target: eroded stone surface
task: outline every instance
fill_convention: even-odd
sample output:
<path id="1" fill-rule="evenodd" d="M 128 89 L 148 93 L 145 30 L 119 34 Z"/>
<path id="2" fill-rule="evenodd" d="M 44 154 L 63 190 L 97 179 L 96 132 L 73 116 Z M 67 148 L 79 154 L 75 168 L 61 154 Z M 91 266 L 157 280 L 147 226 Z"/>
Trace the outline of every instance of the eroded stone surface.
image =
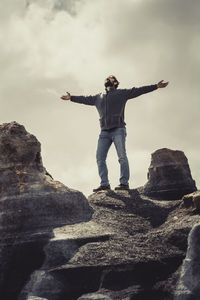
<path id="1" fill-rule="evenodd" d="M 143 189 L 144 194 L 154 198 L 163 199 L 180 199 L 186 194 L 196 191 L 196 187 L 195 182 L 192 178 L 190 168 L 185 154 L 181 151 L 164 148 L 156 151 L 152 153 L 151 162 L 148 173 L 148 181 L 145 185 Z"/>
<path id="2" fill-rule="evenodd" d="M 23 126 L 15 122 L 0 125 L 0 234 L 0 258 L 1 262 L 0 295 L 0 299 L 17 299 L 17 296 L 31 273 L 42 265 L 45 257 L 44 247 L 53 236 L 53 228 L 60 226 L 91 220 L 92 210 L 83 194 L 77 191 L 70 189 L 58 181 L 54 181 L 43 166 L 40 152 L 41 148 L 40 144 L 35 137 L 27 132 Z"/>
<path id="3" fill-rule="evenodd" d="M 82 296 L 89 295 L 94 298 L 99 294 L 114 300 L 131 299 L 153 299 L 158 300 L 163 299 L 172 300 L 179 274 L 179 270 L 185 255 L 187 247 L 187 237 L 191 228 L 199 219 L 199 215 L 181 207 L 181 200 L 171 201 L 163 201 L 154 200 L 142 195 L 136 190 L 108 192 L 94 194 L 89 197 L 89 203 L 94 211 L 92 221 L 61 227 L 54 230 L 55 237 L 50 241 L 58 248 L 63 250 L 59 256 L 64 258 L 56 263 L 49 259 L 43 267 L 57 282 L 61 282 L 63 286 L 61 293 L 63 298 L 75 300 Z M 38 296 L 44 296 L 41 281 L 40 291 L 37 290 Z M 74 249 L 72 254 L 64 252 L 68 249 Z M 45 251 L 49 251 L 52 245 L 49 244 Z M 64 263 L 66 257 L 68 261 Z"/>
<path id="4" fill-rule="evenodd" d="M 5 300 L 15 299 L 22 300 L 56 300 L 96 299 L 128 300 L 135 299 L 172 300 L 179 275 L 179 271 L 187 249 L 187 237 L 190 230 L 199 220 L 199 214 L 191 208 L 186 208 L 181 205 L 181 200 L 168 201 L 169 194 L 167 189 L 161 200 L 150 198 L 141 193 L 141 189 L 136 190 L 97 193 L 90 196 L 88 200 L 79 192 L 74 191 L 55 181 L 48 175 L 42 164 L 40 153 L 40 145 L 36 138 L 28 134 L 22 125 L 15 123 L 1 125 L 0 130 L 0 155 L 3 148 L 3 160 L 0 159 L 1 175 L 0 206 L 1 210 L 0 221 L 0 254 L 2 275 L 1 280 L 1 298 Z M 181 155 L 180 164 L 186 162 Z M 6 135 L 8 136 L 8 141 L 5 147 Z M 26 140 L 28 140 L 27 151 L 26 156 Z M 23 147 L 19 146 L 21 139 Z"/>

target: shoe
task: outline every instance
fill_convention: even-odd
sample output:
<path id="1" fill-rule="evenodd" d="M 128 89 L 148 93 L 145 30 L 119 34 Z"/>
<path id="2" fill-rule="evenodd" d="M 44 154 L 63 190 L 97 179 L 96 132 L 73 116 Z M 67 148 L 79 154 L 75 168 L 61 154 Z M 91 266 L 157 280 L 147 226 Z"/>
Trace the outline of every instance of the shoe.
<path id="1" fill-rule="evenodd" d="M 116 187 L 115 186 L 115 190 L 129 190 L 129 185 L 127 184 L 121 184 Z"/>
<path id="2" fill-rule="evenodd" d="M 108 186 L 99 186 L 98 188 L 94 189 L 93 188 L 93 192 L 103 191 L 106 190 L 110 190 L 110 188 L 111 190 L 110 185 L 106 185 Z"/>

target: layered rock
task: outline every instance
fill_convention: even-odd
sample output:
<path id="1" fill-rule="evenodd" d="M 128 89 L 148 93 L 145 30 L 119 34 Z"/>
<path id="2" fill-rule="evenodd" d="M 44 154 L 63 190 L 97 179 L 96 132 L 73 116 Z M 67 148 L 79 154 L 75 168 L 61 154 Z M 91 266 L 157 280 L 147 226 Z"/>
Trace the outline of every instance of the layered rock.
<path id="1" fill-rule="evenodd" d="M 59 182 L 53 180 L 43 166 L 40 151 L 40 145 L 35 137 L 26 132 L 24 127 L 14 122 L 0 126 L 0 167 L 1 177 L 0 206 L 1 210 L 0 219 L 0 258 L 1 262 L 0 293 L 0 298 L 6 300 L 59 300 L 63 299 L 74 300 L 98 299 L 105 300 L 124 300 L 139 299 L 170 300 L 174 298 L 174 293 L 180 274 L 180 269 L 187 250 L 187 239 L 189 231 L 199 220 L 199 212 L 184 207 L 181 200 L 163 201 L 169 197 L 169 188 L 164 190 L 167 195 L 160 193 L 163 197 L 162 201 L 147 196 L 141 193 L 141 189 L 136 190 L 97 193 L 90 196 L 88 200 L 79 192 L 69 189 Z"/>
<path id="2" fill-rule="evenodd" d="M 94 211 L 92 220 L 88 222 L 60 227 L 54 230 L 54 237 L 49 245 L 45 246 L 46 260 L 40 270 L 34 272 L 29 283 L 24 290 L 24 295 L 35 296 L 50 300 L 68 299 L 72 300 L 83 299 L 123 300 L 140 299 L 146 300 L 151 299 L 159 300 L 164 299 L 168 300 L 173 299 L 175 289 L 179 274 L 179 269 L 185 256 L 187 245 L 187 237 L 190 230 L 199 219 L 199 215 L 191 213 L 181 206 L 181 200 L 171 201 L 160 201 L 151 199 L 142 195 L 136 190 L 129 191 L 108 192 L 94 194 L 89 197 L 89 203 Z M 54 252 L 52 252 L 52 242 L 54 246 Z M 61 245 L 61 237 L 64 238 Z"/>
<path id="3" fill-rule="evenodd" d="M 0 293 L 0 298 L 5 300 L 16 299 L 26 281 L 34 270 L 40 268 L 45 258 L 44 247 L 53 236 L 53 228 L 64 225 L 87 221 L 92 217 L 92 209 L 89 207 L 87 199 L 80 192 L 69 189 L 58 181 L 54 181 L 43 166 L 41 156 L 41 146 L 35 137 L 27 132 L 23 126 L 15 122 L 0 125 L 0 230 L 0 258 L 1 262 Z"/>
<path id="4" fill-rule="evenodd" d="M 192 178 L 190 168 L 187 159 L 185 155 L 182 151 L 172 150 L 165 148 L 156 151 L 152 154 L 151 159 L 151 163 L 148 172 L 148 181 L 145 185 L 143 189 L 143 193 L 148 196 L 160 199 L 180 199 L 184 195 L 196 191 L 196 187 L 195 182 Z"/>

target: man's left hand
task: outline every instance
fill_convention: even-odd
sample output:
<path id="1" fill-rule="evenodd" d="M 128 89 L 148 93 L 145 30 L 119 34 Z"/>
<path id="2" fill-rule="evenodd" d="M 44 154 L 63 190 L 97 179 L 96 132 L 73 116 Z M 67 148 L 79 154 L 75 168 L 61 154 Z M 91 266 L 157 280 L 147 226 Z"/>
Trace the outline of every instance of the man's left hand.
<path id="1" fill-rule="evenodd" d="M 170 82 L 163 82 L 163 80 L 161 80 L 161 81 L 157 83 L 157 88 L 162 88 L 166 87 L 169 83 Z"/>

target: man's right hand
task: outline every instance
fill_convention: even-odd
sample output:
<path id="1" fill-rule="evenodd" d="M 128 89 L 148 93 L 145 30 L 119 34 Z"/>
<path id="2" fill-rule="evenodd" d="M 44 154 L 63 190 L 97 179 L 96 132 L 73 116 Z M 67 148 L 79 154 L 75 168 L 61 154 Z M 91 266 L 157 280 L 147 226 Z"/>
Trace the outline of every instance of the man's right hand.
<path id="1" fill-rule="evenodd" d="M 62 101 L 63 100 L 70 100 L 71 98 L 71 96 L 69 92 L 65 92 L 68 94 L 61 96 Z"/>

